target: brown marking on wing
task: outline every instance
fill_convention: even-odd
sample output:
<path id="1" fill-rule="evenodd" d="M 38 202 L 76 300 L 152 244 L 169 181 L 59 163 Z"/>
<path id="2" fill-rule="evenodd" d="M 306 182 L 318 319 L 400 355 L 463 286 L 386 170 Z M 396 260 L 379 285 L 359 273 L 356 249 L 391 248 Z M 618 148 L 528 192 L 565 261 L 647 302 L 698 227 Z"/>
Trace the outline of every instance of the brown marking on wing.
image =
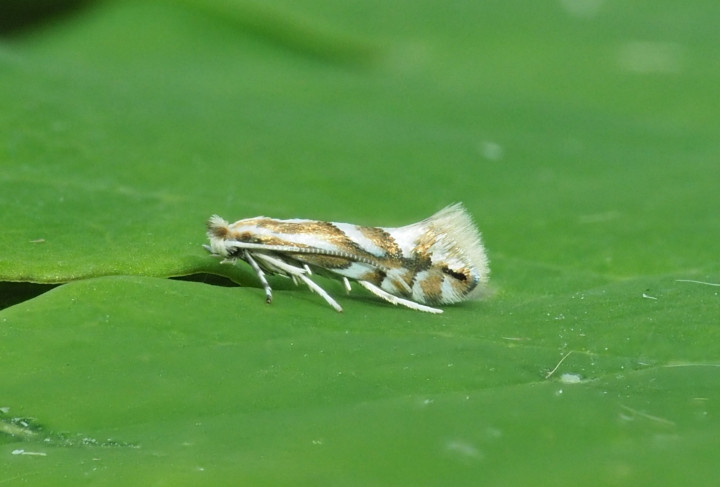
<path id="1" fill-rule="evenodd" d="M 318 221 L 306 221 L 301 223 L 289 222 L 264 218 L 258 218 L 243 221 L 243 225 L 255 225 L 261 228 L 265 228 L 271 231 L 277 235 L 287 234 L 288 235 L 299 234 L 320 235 L 322 239 L 336 247 L 338 253 L 363 256 L 367 259 L 374 259 L 376 258 L 357 245 L 341 230 L 335 226 L 332 222 Z M 268 243 L 270 239 L 265 239 L 259 243 L 265 243 L 269 245 L 283 245 L 301 247 L 305 248 L 309 245 L 298 245 L 290 241 L 286 241 L 283 243 Z"/>
<path id="2" fill-rule="evenodd" d="M 465 267 L 454 269 L 449 268 L 449 266 L 443 266 L 442 270 L 446 275 L 454 290 L 460 295 L 464 296 L 471 292 L 478 285 L 479 281 L 476 275 L 474 275 L 469 267 Z"/>
<path id="3" fill-rule="evenodd" d="M 387 258 L 400 258 L 403 253 L 397 243 L 390 233 L 383 229 L 378 227 L 357 227 L 362 234 L 385 252 Z"/>
<path id="4" fill-rule="evenodd" d="M 368 272 L 358 279 L 361 280 L 367 281 L 380 287 L 382 283 L 387 276 L 385 272 L 379 269 L 377 269 Z"/>
<path id="5" fill-rule="evenodd" d="M 446 275 L 450 276 L 456 280 L 463 281 L 467 281 L 470 277 L 470 270 L 467 268 L 453 269 L 446 265 L 442 265 L 441 269 Z"/>
<path id="6" fill-rule="evenodd" d="M 444 275 L 440 272 L 433 272 L 427 275 L 420 283 L 425 299 L 425 303 L 436 303 L 440 301 L 442 297 L 442 285 L 444 281 Z"/>

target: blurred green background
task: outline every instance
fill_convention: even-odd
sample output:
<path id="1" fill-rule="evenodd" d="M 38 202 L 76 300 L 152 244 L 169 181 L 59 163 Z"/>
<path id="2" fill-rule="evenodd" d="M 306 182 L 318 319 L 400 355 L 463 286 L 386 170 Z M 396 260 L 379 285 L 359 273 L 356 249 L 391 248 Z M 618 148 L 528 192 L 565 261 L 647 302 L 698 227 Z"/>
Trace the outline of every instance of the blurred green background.
<path id="1" fill-rule="evenodd" d="M 55 2 L 48 0 L 0 3 L 0 463 L 0 484 L 57 485 L 651 485 L 706 484 L 720 474 L 715 452 L 720 446 L 720 217 L 720 60 L 720 3 L 711 0 L 618 2 L 609 0 L 501 1 L 286 1 L 192 0 Z M 492 263 L 490 297 L 450 307 L 440 317 L 393 307 L 356 288 L 348 297 L 338 283 L 317 278 L 346 310 L 340 315 L 307 290 L 275 278 L 275 300 L 270 307 L 249 268 L 220 265 L 203 250 L 205 220 L 215 212 L 231 220 L 259 215 L 393 226 L 414 222 L 455 201 L 463 201 L 482 230 Z"/>

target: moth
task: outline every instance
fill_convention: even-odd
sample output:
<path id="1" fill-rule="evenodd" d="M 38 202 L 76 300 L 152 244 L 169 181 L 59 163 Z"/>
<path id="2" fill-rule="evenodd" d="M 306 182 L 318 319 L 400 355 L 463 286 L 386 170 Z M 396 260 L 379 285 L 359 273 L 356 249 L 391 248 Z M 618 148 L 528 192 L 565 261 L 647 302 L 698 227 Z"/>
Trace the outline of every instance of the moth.
<path id="1" fill-rule="evenodd" d="M 211 254 L 233 263 L 239 259 L 248 263 L 256 273 L 265 291 L 267 303 L 272 302 L 272 290 L 265 275 L 277 275 L 291 278 L 295 284 L 304 283 L 338 312 L 343 308 L 310 277 L 314 273 L 342 280 L 348 293 L 352 290 L 350 281 L 354 281 L 375 295 L 393 304 L 431 313 L 443 313 L 437 306 L 459 302 L 480 295 L 489 277 L 489 263 L 478 229 L 461 203 L 456 203 L 417 223 L 395 228 L 361 226 L 352 224 L 302 219 L 283 220 L 259 216 L 230 223 L 215 214 L 208 222 L 209 245 L 204 246 Z"/>

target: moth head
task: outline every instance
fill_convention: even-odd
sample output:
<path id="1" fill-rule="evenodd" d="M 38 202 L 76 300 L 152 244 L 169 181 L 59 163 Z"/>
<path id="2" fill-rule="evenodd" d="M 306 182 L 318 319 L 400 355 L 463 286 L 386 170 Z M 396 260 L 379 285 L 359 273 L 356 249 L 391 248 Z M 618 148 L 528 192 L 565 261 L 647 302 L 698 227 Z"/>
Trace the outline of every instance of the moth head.
<path id="1" fill-rule="evenodd" d="M 223 257 L 228 257 L 229 251 L 227 244 L 227 240 L 230 236 L 230 232 L 229 223 L 218 215 L 213 215 L 208 221 L 207 225 L 208 229 L 207 233 L 210 243 L 208 250 L 215 255 Z"/>
<path id="2" fill-rule="evenodd" d="M 225 239 L 230 233 L 229 223 L 221 217 L 217 215 L 212 215 L 207 223 L 208 233 L 209 238 L 216 238 Z"/>

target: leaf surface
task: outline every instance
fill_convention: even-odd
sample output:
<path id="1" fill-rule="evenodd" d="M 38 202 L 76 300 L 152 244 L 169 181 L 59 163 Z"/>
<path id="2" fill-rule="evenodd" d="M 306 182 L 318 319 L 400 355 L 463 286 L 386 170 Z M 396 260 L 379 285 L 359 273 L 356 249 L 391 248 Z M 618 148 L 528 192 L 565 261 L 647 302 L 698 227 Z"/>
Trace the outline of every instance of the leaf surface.
<path id="1" fill-rule="evenodd" d="M 92 485 L 655 485 L 702 484 L 718 476 L 720 355 L 719 172 L 718 98 L 709 96 L 718 84 L 716 2 L 628 4 L 569 1 L 529 7 L 523 2 L 458 3 L 449 9 L 432 2 L 355 3 L 312 1 L 298 3 L 188 2 L 101 2 L 2 41 L 0 48 L 0 200 L 3 231 L 0 235 L 0 484 Z M 308 290 L 274 278 L 275 299 L 271 306 L 249 268 L 221 264 L 203 251 L 205 219 L 216 213 L 229 220 L 255 216 L 312 218 L 391 227 L 418 221 L 453 201 L 463 201 L 482 229 L 492 264 L 491 293 L 485 300 L 448 307 L 440 317 L 392 307 L 357 287 L 346 297 L 341 284 L 317 278 L 346 310 L 339 315 Z"/>

